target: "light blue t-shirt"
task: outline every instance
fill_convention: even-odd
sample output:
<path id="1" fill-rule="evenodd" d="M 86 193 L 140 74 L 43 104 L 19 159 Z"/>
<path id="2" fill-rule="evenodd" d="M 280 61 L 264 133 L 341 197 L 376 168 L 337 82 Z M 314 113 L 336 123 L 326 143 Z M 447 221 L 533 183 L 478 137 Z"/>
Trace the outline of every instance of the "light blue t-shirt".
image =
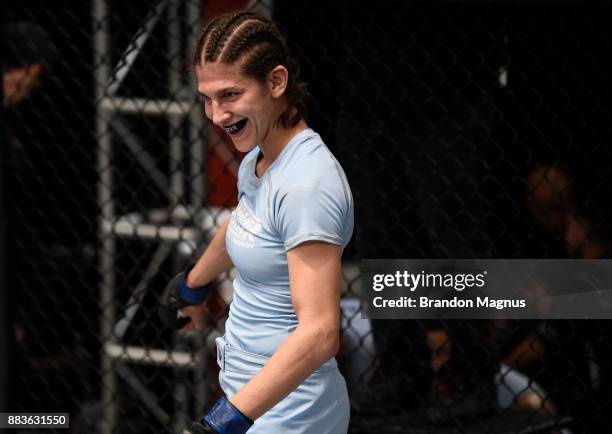
<path id="1" fill-rule="evenodd" d="M 307 129 L 294 136 L 260 178 L 256 176 L 256 165 L 259 152 L 258 146 L 249 152 L 242 161 L 238 174 L 238 206 L 232 213 L 226 236 L 227 251 L 238 272 L 233 284 L 234 294 L 226 327 L 225 339 L 229 345 L 257 354 L 272 355 L 276 350 L 297 327 L 298 322 L 291 298 L 287 259 L 287 251 L 306 241 L 322 241 L 346 247 L 352 235 L 354 214 L 352 196 L 346 177 L 340 165 L 323 142 L 320 136 L 311 129 Z"/>

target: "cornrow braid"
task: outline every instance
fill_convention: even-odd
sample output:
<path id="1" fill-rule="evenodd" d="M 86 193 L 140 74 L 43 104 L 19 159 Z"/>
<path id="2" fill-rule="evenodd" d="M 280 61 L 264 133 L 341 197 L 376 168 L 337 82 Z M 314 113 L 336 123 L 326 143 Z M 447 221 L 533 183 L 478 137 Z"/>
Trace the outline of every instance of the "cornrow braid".
<path id="1" fill-rule="evenodd" d="M 221 52 L 224 48 L 227 42 L 232 36 L 236 30 L 244 21 L 249 19 L 248 15 L 236 14 L 232 16 L 230 15 L 224 25 L 215 36 L 215 38 L 210 38 L 210 42 L 206 48 L 205 53 L 205 61 L 213 62 L 217 60 Z"/>
<path id="2" fill-rule="evenodd" d="M 214 30 L 220 31 L 219 26 L 220 22 L 223 20 L 224 16 L 217 16 L 210 21 L 207 25 L 202 27 L 197 38 L 192 55 L 192 65 L 201 65 L 201 57 L 205 42 L 206 42 L 213 31 Z"/>
<path id="3" fill-rule="evenodd" d="M 240 61 L 242 73 L 264 84 L 269 72 L 279 65 L 286 67 L 289 73 L 287 88 L 285 94 L 289 103 L 287 110 L 279 118 L 276 122 L 286 128 L 294 126 L 307 115 L 307 105 L 309 97 L 306 84 L 300 79 L 298 62 L 292 57 L 285 38 L 276 25 L 266 18 L 258 14 L 247 12 L 240 12 L 221 15 L 215 18 L 203 27 L 196 42 L 191 63 L 194 67 L 200 65 L 204 62 L 220 62 L 230 65 Z"/>
<path id="4" fill-rule="evenodd" d="M 228 42 L 224 50 L 224 54 L 222 61 L 226 63 L 233 63 L 243 54 L 247 52 L 253 47 L 264 44 L 270 44 L 275 50 L 279 56 L 285 59 L 289 56 L 288 49 L 282 37 L 270 23 L 265 23 L 247 22 L 243 27 L 236 32 Z"/>

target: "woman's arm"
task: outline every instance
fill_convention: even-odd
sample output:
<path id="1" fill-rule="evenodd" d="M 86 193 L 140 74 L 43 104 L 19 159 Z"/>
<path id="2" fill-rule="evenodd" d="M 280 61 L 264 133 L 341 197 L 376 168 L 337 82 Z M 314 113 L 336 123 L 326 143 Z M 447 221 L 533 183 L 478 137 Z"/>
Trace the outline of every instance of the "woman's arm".
<path id="1" fill-rule="evenodd" d="M 229 218 L 219 229 L 202 255 L 190 272 L 187 279 L 187 285 L 191 288 L 195 288 L 203 286 L 214 280 L 218 275 L 230 269 L 233 265 L 227 252 L 225 242 L 227 230 L 229 223 Z"/>
<path id="2" fill-rule="evenodd" d="M 292 301 L 299 321 L 297 328 L 277 350 L 258 374 L 230 399 L 231 403 L 250 419 L 254 420 L 261 416 L 301 384 L 312 372 L 337 353 L 339 345 L 341 256 L 341 247 L 323 242 L 306 242 L 290 250 L 287 254 Z"/>
<path id="3" fill-rule="evenodd" d="M 188 274 L 186 283 L 189 288 L 199 288 L 211 282 L 220 274 L 230 269 L 233 265 L 226 249 L 225 239 L 229 222 L 229 218 L 220 228 L 215 235 L 203 254 Z M 195 329 L 203 329 L 205 318 L 207 311 L 206 303 L 201 303 L 197 305 L 187 306 L 181 309 L 181 314 L 192 319 L 178 332 L 185 333 Z"/>

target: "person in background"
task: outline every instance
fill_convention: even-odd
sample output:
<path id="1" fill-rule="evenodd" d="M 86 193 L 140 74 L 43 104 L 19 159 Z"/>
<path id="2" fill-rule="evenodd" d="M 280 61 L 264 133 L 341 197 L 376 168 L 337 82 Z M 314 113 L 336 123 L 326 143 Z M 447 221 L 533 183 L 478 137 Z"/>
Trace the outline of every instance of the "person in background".
<path id="1" fill-rule="evenodd" d="M 31 242 L 33 234 L 38 230 L 39 222 L 29 225 L 31 219 L 21 217 L 36 215 L 27 199 L 34 190 L 31 185 L 36 171 L 28 151 L 28 140 L 19 133 L 28 122 L 27 116 L 23 116 L 22 110 L 42 84 L 57 56 L 57 50 L 48 33 L 40 26 L 35 23 L 24 21 L 0 24 L 0 57 L 2 80 L 2 137 L 1 144 L 3 148 L 2 173 L 5 197 L 3 212 L 6 219 L 6 288 L 5 292 L 7 317 L 2 326 L 7 329 L 8 349 L 4 355 L 9 369 L 7 392 L 10 405 L 9 410 L 15 411 L 20 391 L 16 384 L 19 377 L 18 370 L 24 371 L 22 360 L 24 356 L 22 346 L 25 335 L 24 319 L 17 316 L 18 303 L 23 302 L 25 290 L 18 281 L 17 270 L 24 264 L 27 253 L 23 248 L 26 244 L 32 249 L 37 249 Z"/>

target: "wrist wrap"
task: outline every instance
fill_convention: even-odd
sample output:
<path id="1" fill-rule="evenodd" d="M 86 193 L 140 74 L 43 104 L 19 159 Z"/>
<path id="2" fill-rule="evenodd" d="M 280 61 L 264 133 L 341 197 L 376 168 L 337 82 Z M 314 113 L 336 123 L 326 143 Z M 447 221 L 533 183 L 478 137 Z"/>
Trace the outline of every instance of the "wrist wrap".
<path id="1" fill-rule="evenodd" d="M 219 434 L 245 434 L 254 422 L 243 414 L 223 396 L 215 404 L 207 415 L 202 418 L 201 422 L 210 426 Z"/>
<path id="2" fill-rule="evenodd" d="M 185 271 L 178 274 L 168 283 L 161 298 L 158 308 L 158 312 L 162 320 L 168 327 L 180 329 L 190 321 L 190 318 L 182 317 L 178 316 L 179 310 L 186 306 L 200 304 L 205 300 L 209 292 L 210 284 L 198 288 L 192 289 L 186 285 L 187 276 L 191 269 L 191 267 Z"/>
<path id="3" fill-rule="evenodd" d="M 181 273 L 181 278 L 179 282 L 179 297 L 185 302 L 189 305 L 194 305 L 199 304 L 205 300 L 208 294 L 209 290 L 209 284 L 202 287 L 194 288 L 190 288 L 186 283 L 188 272 L 183 272 L 185 273 Z"/>

